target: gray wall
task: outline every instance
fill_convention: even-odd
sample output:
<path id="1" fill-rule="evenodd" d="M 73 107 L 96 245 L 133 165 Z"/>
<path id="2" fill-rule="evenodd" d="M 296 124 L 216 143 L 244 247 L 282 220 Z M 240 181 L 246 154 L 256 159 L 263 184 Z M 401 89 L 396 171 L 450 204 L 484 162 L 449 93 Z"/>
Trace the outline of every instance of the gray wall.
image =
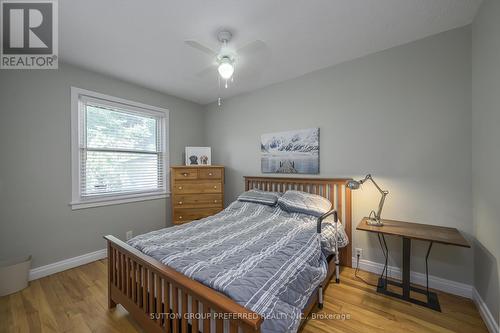
<path id="1" fill-rule="evenodd" d="M 473 169 L 473 206 L 474 230 L 477 240 L 475 248 L 475 287 L 487 304 L 498 324 L 500 318 L 499 309 L 500 244 L 499 240 L 500 232 L 500 188 L 498 178 L 498 174 L 500 170 L 500 153 L 499 149 L 500 135 L 500 2 L 495 0 L 485 0 L 473 24 L 472 45 L 472 79 Z"/>
<path id="2" fill-rule="evenodd" d="M 470 57 L 471 39 L 470 27 L 464 27 L 338 65 L 256 91 L 226 100 L 221 111 L 214 105 L 208 106 L 205 118 L 208 143 L 213 147 L 213 161 L 227 166 L 226 203 L 234 199 L 244 188 L 242 175 L 260 175 L 260 134 L 272 132 L 320 126 L 320 177 L 360 177 L 370 171 L 382 186 L 390 190 L 383 217 L 456 227 L 469 237 L 472 233 L 471 162 L 471 61 Z M 430 265 L 431 274 L 466 283 L 472 283 L 472 250 L 436 245 L 431 256 Z M 373 188 L 368 184 L 361 190 L 354 192 L 354 225 L 373 208 L 377 205 L 379 197 Z M 353 231 L 354 247 L 363 247 L 365 259 L 383 262 L 376 238 L 366 233 Z M 411 269 L 423 272 L 425 251 L 423 243 L 415 242 L 413 248 L 417 255 Z M 391 264 L 400 266 L 400 240 L 389 238 Z"/>
<path id="3" fill-rule="evenodd" d="M 165 226 L 170 219 L 168 212 L 168 199 L 164 199 L 72 211 L 68 204 L 71 199 L 70 150 L 70 87 L 74 86 L 169 109 L 170 113 L 170 142 L 171 163 L 181 163 L 185 145 L 202 145 L 204 136 L 202 106 L 71 66 L 62 64 L 59 70 L 2 70 L 0 77 L 0 258 L 33 254 L 33 267 L 39 266 L 104 248 L 103 235 L 111 234 L 124 238 L 126 230 L 132 230 L 137 234 Z"/>

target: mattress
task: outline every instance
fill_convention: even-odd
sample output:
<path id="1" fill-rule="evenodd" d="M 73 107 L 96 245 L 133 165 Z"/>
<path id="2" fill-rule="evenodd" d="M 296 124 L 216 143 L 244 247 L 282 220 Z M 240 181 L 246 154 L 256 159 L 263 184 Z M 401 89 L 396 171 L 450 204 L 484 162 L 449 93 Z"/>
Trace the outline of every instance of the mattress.
<path id="1" fill-rule="evenodd" d="M 348 240 L 342 226 L 336 234 L 333 224 L 327 221 L 323 223 L 322 235 L 316 233 L 317 218 L 306 214 L 288 212 L 277 206 L 271 206 L 255 203 L 236 201 L 220 213 L 203 219 L 186 224 L 163 229 L 140 235 L 129 240 L 128 244 L 185 275 L 226 295 L 241 305 L 263 316 L 265 320 L 261 328 L 264 333 L 296 332 L 300 324 L 302 311 L 314 291 L 325 278 L 327 273 L 327 256 L 334 253 L 336 240 L 339 247 L 347 246 Z"/>

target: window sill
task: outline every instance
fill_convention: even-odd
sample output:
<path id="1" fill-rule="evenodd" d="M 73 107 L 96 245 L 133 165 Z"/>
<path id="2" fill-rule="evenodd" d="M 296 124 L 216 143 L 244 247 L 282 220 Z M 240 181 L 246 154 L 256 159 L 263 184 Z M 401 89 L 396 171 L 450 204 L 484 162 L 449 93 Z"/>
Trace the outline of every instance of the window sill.
<path id="1" fill-rule="evenodd" d="M 170 192 L 163 192 L 165 193 L 151 194 L 139 194 L 123 196 L 115 197 L 97 198 L 85 200 L 78 201 L 74 201 L 70 202 L 70 205 L 73 211 L 74 210 L 105 206 L 123 204 L 135 202 L 154 200 L 166 198 L 170 196 Z"/>

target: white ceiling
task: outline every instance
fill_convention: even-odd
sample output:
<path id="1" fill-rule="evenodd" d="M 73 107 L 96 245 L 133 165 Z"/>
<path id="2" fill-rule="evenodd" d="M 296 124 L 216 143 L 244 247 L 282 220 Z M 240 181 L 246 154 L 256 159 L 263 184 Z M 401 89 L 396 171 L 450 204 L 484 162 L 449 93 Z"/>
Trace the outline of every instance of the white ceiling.
<path id="1" fill-rule="evenodd" d="M 60 56 L 62 61 L 100 72 L 150 88 L 203 104 L 215 101 L 218 96 L 216 72 L 200 79 L 196 74 L 213 62 L 209 56 L 185 45 L 184 40 L 193 39 L 212 48 L 217 48 L 216 32 L 221 28 L 228 28 L 235 34 L 231 44 L 236 48 L 256 39 L 264 40 L 268 47 L 265 51 L 240 58 L 236 68 L 234 84 L 228 89 L 223 89 L 222 96 L 229 97 L 302 75 L 309 72 L 471 23 L 481 0 L 175 0 L 59 0 L 60 16 Z"/>

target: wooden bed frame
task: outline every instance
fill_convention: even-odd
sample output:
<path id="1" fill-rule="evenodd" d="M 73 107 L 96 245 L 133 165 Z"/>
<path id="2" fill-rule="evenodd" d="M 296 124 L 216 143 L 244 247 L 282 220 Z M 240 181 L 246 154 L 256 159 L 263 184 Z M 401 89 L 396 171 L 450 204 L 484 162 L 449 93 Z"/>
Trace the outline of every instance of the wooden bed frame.
<path id="1" fill-rule="evenodd" d="M 113 236 L 104 236 L 108 244 L 108 308 L 113 308 L 118 304 L 122 305 L 146 332 L 193 332 L 237 332 L 260 332 L 260 327 L 264 319 L 260 315 L 241 306 L 228 297 L 182 274 L 141 252 Z M 245 177 L 245 190 L 254 189 L 283 192 L 289 189 L 295 189 L 320 195 L 329 199 L 343 224 L 350 241 L 351 239 L 351 191 L 344 184 L 350 179 L 324 178 Z M 352 267 L 352 249 L 350 244 L 340 251 L 340 264 Z M 303 311 L 305 318 L 319 301 L 319 292 L 314 292 Z M 335 271 L 335 261 L 330 259 L 327 277 L 322 284 L 324 291 Z"/>

